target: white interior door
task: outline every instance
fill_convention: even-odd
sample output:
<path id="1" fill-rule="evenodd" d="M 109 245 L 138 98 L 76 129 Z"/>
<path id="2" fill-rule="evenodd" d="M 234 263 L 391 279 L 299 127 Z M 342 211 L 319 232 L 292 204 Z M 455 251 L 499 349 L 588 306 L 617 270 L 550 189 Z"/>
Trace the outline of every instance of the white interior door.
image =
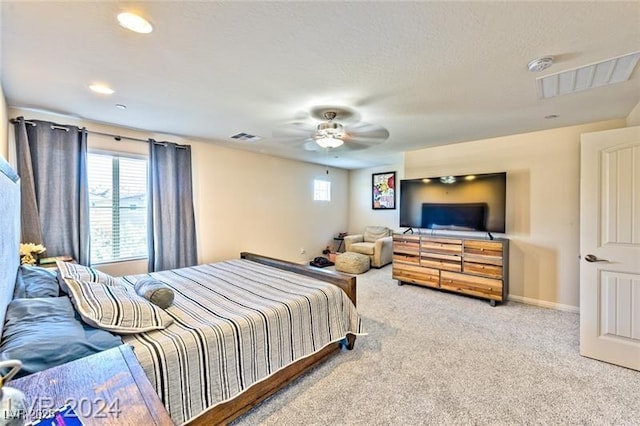
<path id="1" fill-rule="evenodd" d="M 640 126 L 603 132 L 583 134 L 581 138 L 581 250 L 580 283 L 580 351 L 582 355 L 640 371 Z"/>

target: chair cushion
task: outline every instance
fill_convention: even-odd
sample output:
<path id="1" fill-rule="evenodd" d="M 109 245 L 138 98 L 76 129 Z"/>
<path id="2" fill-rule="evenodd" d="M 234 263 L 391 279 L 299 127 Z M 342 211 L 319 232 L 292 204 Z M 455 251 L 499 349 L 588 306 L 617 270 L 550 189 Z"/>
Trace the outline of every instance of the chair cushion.
<path id="1" fill-rule="evenodd" d="M 344 272 L 354 274 L 359 274 L 368 271 L 370 268 L 370 260 L 369 256 L 357 253 L 351 252 L 347 252 L 341 254 L 337 256 L 335 266 L 336 271 Z"/>
<path id="2" fill-rule="evenodd" d="M 380 226 L 369 226 L 365 228 L 364 235 L 364 242 L 374 242 L 378 239 L 390 236 L 389 228 Z"/>
<path id="3" fill-rule="evenodd" d="M 371 242 L 363 242 L 361 243 L 354 243 L 350 245 L 349 251 L 352 252 L 359 253 L 367 255 L 373 255 L 374 253 L 375 243 Z"/>

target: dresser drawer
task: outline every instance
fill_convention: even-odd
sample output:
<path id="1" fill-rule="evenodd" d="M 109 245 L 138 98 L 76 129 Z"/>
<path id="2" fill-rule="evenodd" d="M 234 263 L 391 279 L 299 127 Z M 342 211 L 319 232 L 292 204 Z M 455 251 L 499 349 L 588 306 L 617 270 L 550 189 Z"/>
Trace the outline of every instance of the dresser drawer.
<path id="1" fill-rule="evenodd" d="M 462 240 L 451 240 L 449 241 L 441 239 L 441 240 L 434 239 L 432 240 L 422 240 L 420 248 L 421 252 L 428 252 L 445 254 L 454 255 L 462 255 Z"/>
<path id="2" fill-rule="evenodd" d="M 426 267 L 434 268 L 443 270 L 461 272 L 462 268 L 461 257 L 451 256 L 447 258 L 447 256 L 426 256 L 423 254 L 420 259 L 420 265 Z"/>
<path id="3" fill-rule="evenodd" d="M 415 255 L 399 253 L 394 252 L 393 257 L 393 261 L 394 265 L 396 263 L 411 264 L 419 265 L 420 261 L 420 257 L 416 253 Z"/>
<path id="4" fill-rule="evenodd" d="M 419 252 L 420 246 L 420 241 L 418 236 L 393 236 L 393 250 L 395 253 L 416 254 Z"/>
<path id="5" fill-rule="evenodd" d="M 463 245 L 465 255 L 477 255 L 497 257 L 503 257 L 503 247 L 502 243 L 498 241 L 482 240 L 465 240 Z"/>
<path id="6" fill-rule="evenodd" d="M 418 266 L 408 265 L 394 264 L 392 272 L 392 278 L 405 282 L 437 288 L 439 285 L 440 270 Z"/>
<path id="7" fill-rule="evenodd" d="M 467 294 L 499 301 L 503 300 L 502 294 L 503 290 L 503 285 L 502 280 L 488 278 L 468 275 L 445 271 L 441 271 L 440 287 L 443 289 Z"/>
<path id="8" fill-rule="evenodd" d="M 503 275 L 503 270 L 502 266 L 489 264 L 485 263 L 480 263 L 470 262 L 465 259 L 463 263 L 463 272 L 468 273 L 485 276 L 493 278 L 502 279 Z"/>

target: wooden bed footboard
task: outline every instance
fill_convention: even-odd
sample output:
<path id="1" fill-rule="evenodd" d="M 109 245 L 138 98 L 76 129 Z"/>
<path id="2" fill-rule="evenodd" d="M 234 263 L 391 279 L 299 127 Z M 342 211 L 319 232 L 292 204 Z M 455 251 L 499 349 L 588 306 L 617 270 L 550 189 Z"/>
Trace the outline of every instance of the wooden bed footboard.
<path id="1" fill-rule="evenodd" d="M 348 334 L 345 342 L 338 342 L 330 344 L 315 354 L 297 361 L 276 372 L 268 378 L 251 386 L 245 391 L 233 399 L 220 404 L 204 412 L 198 417 L 187 423 L 187 425 L 225 425 L 279 390 L 308 370 L 326 359 L 340 350 L 342 344 L 348 349 L 354 348 L 356 335 Z M 241 258 L 249 260 L 276 268 L 294 272 L 334 284 L 342 289 L 355 305 L 356 301 L 356 278 L 348 275 L 335 272 L 317 270 L 311 267 L 242 251 Z"/>

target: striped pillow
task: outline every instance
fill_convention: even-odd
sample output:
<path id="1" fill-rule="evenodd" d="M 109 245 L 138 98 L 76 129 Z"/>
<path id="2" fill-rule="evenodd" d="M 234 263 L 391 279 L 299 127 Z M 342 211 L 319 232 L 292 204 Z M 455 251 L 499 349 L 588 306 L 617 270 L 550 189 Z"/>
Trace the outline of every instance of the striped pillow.
<path id="1" fill-rule="evenodd" d="M 120 284 L 119 279 L 93 268 L 78 264 L 60 261 L 56 261 L 56 263 L 60 276 L 63 280 L 68 279 L 72 279 L 77 281 L 96 282 L 104 283 L 108 285 L 116 285 Z"/>
<path id="2" fill-rule="evenodd" d="M 82 281 L 78 281 L 71 279 L 66 279 L 69 293 L 77 311 L 85 322 L 95 327 L 121 334 L 131 334 L 165 328 L 174 321 L 166 312 L 150 302 L 136 294 L 134 289 L 128 286 Z"/>

